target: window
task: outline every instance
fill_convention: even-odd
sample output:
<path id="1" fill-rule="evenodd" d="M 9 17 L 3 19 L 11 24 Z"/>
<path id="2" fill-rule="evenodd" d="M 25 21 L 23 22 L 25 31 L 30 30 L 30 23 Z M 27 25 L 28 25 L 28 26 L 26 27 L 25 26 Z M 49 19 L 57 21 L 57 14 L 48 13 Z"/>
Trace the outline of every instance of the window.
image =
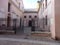
<path id="1" fill-rule="evenodd" d="M 31 18 L 31 16 L 28 17 Z"/>
<path id="2" fill-rule="evenodd" d="M 19 4 L 19 9 L 20 7 L 20 2 Z"/>
<path id="3" fill-rule="evenodd" d="M 43 17 L 42 21 L 43 19 L 43 28 L 45 28 L 44 23 L 45 22 Z"/>
<path id="4" fill-rule="evenodd" d="M 23 17 L 26 18 L 26 16 Z"/>
<path id="5" fill-rule="evenodd" d="M 11 19 L 10 14 L 8 14 L 7 19 L 7 27 L 11 26 L 10 25 L 10 21 Z"/>
<path id="6" fill-rule="evenodd" d="M 10 12 L 10 8 L 11 4 L 9 2 L 8 4 L 8 12 Z"/>
<path id="7" fill-rule="evenodd" d="M 47 15 L 46 17 L 46 26 L 48 22 L 47 19 Z"/>
<path id="8" fill-rule="evenodd" d="M 37 18 L 37 16 L 34 17 Z"/>
<path id="9" fill-rule="evenodd" d="M 44 10 L 44 3 L 43 5 L 43 12 Z"/>
<path id="10" fill-rule="evenodd" d="M 47 0 L 45 0 L 45 4 L 46 3 L 45 5 L 47 9 Z"/>

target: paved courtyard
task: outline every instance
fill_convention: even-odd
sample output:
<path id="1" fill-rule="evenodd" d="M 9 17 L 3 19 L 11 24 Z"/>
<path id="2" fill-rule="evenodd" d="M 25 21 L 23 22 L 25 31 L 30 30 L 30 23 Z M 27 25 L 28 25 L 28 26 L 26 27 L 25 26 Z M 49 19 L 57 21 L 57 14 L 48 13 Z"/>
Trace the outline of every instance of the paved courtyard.
<path id="1" fill-rule="evenodd" d="M 60 41 L 52 40 L 51 38 L 47 37 L 38 37 L 28 36 L 20 35 L 22 36 L 16 35 L 0 35 L 0 45 L 60 45 Z"/>

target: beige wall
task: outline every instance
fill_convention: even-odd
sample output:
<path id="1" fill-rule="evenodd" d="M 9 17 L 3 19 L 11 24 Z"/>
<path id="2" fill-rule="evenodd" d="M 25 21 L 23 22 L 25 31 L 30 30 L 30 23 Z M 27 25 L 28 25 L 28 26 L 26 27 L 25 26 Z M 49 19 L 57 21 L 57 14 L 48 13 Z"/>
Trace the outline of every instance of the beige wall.
<path id="1" fill-rule="evenodd" d="M 24 9 L 22 8 L 23 4 L 22 5 L 21 7 L 20 5 L 20 9 L 18 5 L 15 5 L 16 1 L 15 3 L 10 0 L 9 2 L 11 3 L 11 20 L 16 19 L 17 19 L 16 23 L 17 21 L 17 27 L 20 26 L 20 18 L 21 18 L 23 14 L 23 10 L 21 10 L 21 8 Z M 11 26 L 13 26 L 13 21 L 11 21 Z M 14 1 L 15 0 L 13 0 L 13 1 Z M 20 2 L 21 2 L 21 1 L 20 0 Z"/>
<path id="2" fill-rule="evenodd" d="M 11 1 L 17 6 L 17 8 L 18 6 L 21 11 L 24 11 L 24 5 L 22 0 L 17 0 L 17 3 L 16 0 L 9 0 Z M 19 3 L 20 3 L 20 7 L 19 7 Z"/>
<path id="3" fill-rule="evenodd" d="M 51 35 L 53 39 L 60 39 L 60 34 L 59 36 L 60 32 L 60 20 L 59 22 L 60 18 L 59 20 L 60 16 L 60 7 L 59 3 L 60 5 L 60 0 L 51 0 L 51 21 L 50 19 L 51 27 L 50 25 L 51 29 L 50 27 L 51 31 Z"/>
<path id="4" fill-rule="evenodd" d="M 55 4 L 54 0 L 51 0 L 51 17 L 50 21 L 51 25 L 50 26 L 51 34 L 52 38 L 56 39 L 55 38 L 55 6 L 54 8 Z"/>

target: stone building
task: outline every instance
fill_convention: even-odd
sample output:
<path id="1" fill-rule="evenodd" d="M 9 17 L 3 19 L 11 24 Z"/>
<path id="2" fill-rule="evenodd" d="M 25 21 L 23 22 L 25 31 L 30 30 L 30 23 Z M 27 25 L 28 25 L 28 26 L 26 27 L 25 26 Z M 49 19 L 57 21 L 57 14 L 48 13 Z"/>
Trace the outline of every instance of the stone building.
<path id="1" fill-rule="evenodd" d="M 14 27 L 15 25 L 15 29 L 17 26 L 17 28 L 22 26 L 20 25 L 24 26 L 21 28 L 28 27 L 29 28 L 33 26 L 33 28 L 37 29 L 38 30 L 46 31 L 47 32 L 51 32 L 51 37 L 54 39 L 60 39 L 60 34 L 59 36 L 60 32 L 60 19 L 59 21 L 60 17 L 60 7 L 59 3 L 60 5 L 60 0 L 42 0 L 39 2 L 38 0 L 39 6 L 38 12 L 35 10 L 32 9 L 28 10 L 30 9 L 24 10 L 24 8 L 23 1 L 21 0 L 0 0 L 0 29 L 2 26 L 2 29 L 6 28 L 10 28 L 10 29 Z M 38 29 L 38 27 L 39 27 L 39 28 Z M 29 30 L 29 29 L 28 28 L 28 30 Z"/>
<path id="2" fill-rule="evenodd" d="M 60 19 L 59 21 L 60 17 L 60 7 L 59 3 L 60 5 L 60 0 L 41 0 L 40 4 L 41 4 L 38 12 L 39 18 L 41 21 L 42 25 L 41 28 L 46 30 L 50 30 L 51 34 L 51 37 L 54 39 L 60 39 L 60 34 L 59 36 L 60 32 Z M 44 23 L 42 23 L 42 22 L 43 22 Z"/>
<path id="3" fill-rule="evenodd" d="M 32 29 L 32 26 L 35 26 L 36 29 L 39 25 L 38 22 L 39 20 L 37 10 L 33 9 L 28 9 L 24 11 L 23 20 L 24 20 L 23 25 L 24 23 L 24 27 L 31 27 Z M 32 32 L 32 31 L 31 30 L 31 32 Z"/>
<path id="4" fill-rule="evenodd" d="M 5 25 L 5 27 L 13 27 L 15 24 L 17 28 L 18 27 L 19 27 L 21 22 L 20 21 L 20 20 L 22 17 L 24 11 L 23 2 L 22 0 L 0 0 L 0 26 L 1 26 Z"/>

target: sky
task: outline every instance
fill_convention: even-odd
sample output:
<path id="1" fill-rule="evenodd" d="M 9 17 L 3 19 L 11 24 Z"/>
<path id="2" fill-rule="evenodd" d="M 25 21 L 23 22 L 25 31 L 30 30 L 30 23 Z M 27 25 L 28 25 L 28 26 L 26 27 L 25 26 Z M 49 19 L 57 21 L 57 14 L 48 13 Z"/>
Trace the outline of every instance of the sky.
<path id="1" fill-rule="evenodd" d="M 39 0 L 23 0 L 25 10 L 26 9 L 33 9 L 37 8 L 37 1 Z"/>

